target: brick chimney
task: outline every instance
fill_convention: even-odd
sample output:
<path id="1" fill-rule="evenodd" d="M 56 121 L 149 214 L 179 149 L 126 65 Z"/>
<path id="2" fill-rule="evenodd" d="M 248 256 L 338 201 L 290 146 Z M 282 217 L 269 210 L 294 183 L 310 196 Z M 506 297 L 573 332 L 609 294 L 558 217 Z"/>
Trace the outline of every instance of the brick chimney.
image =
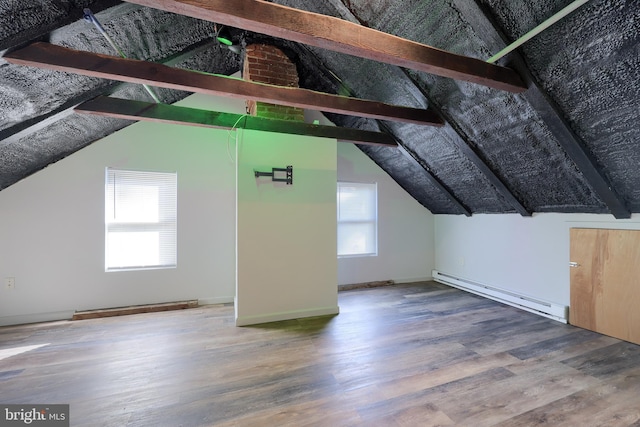
<path id="1" fill-rule="evenodd" d="M 243 74 L 243 78 L 250 81 L 297 88 L 299 81 L 295 64 L 279 49 L 273 46 L 260 44 L 253 44 L 246 47 Z M 268 118 L 298 121 L 304 121 L 304 110 L 299 108 L 272 104 L 247 100 L 247 114 Z"/>

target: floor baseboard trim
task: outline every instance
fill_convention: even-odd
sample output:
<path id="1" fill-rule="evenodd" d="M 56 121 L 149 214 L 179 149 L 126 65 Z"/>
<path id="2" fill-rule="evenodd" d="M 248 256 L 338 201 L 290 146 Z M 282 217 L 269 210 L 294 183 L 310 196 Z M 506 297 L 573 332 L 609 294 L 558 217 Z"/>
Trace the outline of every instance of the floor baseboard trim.
<path id="1" fill-rule="evenodd" d="M 71 320 L 83 320 L 108 317 L 155 312 L 178 310 L 198 307 L 198 300 L 190 300 L 188 301 L 181 301 L 166 303 L 141 305 L 124 307 L 102 309 L 82 311 L 75 312 Z"/>
<path id="2" fill-rule="evenodd" d="M 357 289 L 370 288 L 380 287 L 385 286 L 390 286 L 396 283 L 392 280 L 384 280 L 382 281 L 377 281 L 348 284 L 338 285 L 338 291 L 345 291 Z"/>
<path id="3" fill-rule="evenodd" d="M 325 307 L 302 310 L 296 310 L 292 311 L 268 314 L 251 316 L 244 316 L 236 317 L 236 326 L 248 326 L 258 324 L 274 322 L 278 321 L 298 319 L 302 318 L 334 315 L 339 314 L 339 309 L 338 305 L 333 307 Z"/>
<path id="4" fill-rule="evenodd" d="M 421 282 L 427 282 L 432 281 L 434 280 L 432 276 L 427 276 L 429 277 L 406 278 L 402 279 L 394 279 L 394 282 L 397 284 L 418 283 Z"/>
<path id="5" fill-rule="evenodd" d="M 402 284 L 417 283 L 424 282 L 433 281 L 433 277 L 418 277 L 420 278 L 415 278 L 393 279 L 377 281 L 366 282 L 349 284 L 338 285 L 338 292 L 358 289 L 373 288 L 385 286 L 389 286 L 398 284 Z"/>
<path id="6" fill-rule="evenodd" d="M 0 326 L 5 326 L 29 324 L 45 322 L 60 321 L 67 321 L 71 319 L 74 313 L 72 309 L 71 310 L 63 311 L 43 313 L 39 313 L 22 315 L 6 316 L 0 317 Z"/>
<path id="7" fill-rule="evenodd" d="M 230 296 L 228 297 L 218 297 L 200 298 L 199 297 L 198 302 L 200 306 L 209 305 L 223 304 L 232 303 L 234 302 L 234 296 Z"/>

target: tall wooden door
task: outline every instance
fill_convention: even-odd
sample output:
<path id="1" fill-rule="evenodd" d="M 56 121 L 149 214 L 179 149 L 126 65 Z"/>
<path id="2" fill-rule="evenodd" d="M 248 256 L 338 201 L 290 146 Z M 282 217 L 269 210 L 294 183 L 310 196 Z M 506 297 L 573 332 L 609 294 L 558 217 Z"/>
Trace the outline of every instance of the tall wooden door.
<path id="1" fill-rule="evenodd" d="M 640 230 L 579 229 L 574 227 L 570 232 L 570 259 L 571 263 L 570 286 L 570 324 L 635 343 L 640 345 Z"/>

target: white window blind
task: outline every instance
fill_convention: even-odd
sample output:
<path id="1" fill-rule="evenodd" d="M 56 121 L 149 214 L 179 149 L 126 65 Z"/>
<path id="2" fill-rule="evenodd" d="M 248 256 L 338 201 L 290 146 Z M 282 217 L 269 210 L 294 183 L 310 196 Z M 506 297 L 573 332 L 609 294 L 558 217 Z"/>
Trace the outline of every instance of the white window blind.
<path id="1" fill-rule="evenodd" d="M 377 184 L 338 182 L 337 201 L 337 208 L 338 230 L 337 236 L 338 246 L 338 256 L 377 255 Z"/>
<path id="2" fill-rule="evenodd" d="M 164 268 L 176 267 L 177 260 L 177 173 L 135 171 L 106 168 L 105 208 L 106 240 L 105 262 L 106 271 L 129 269 Z"/>

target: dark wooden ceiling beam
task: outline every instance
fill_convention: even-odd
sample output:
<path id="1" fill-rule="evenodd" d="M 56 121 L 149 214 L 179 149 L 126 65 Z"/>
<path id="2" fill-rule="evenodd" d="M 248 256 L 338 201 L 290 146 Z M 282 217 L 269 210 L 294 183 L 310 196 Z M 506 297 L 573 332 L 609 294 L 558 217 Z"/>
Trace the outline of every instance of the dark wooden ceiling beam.
<path id="1" fill-rule="evenodd" d="M 439 126 L 443 124 L 442 120 L 434 111 L 387 104 L 379 102 L 323 93 L 304 89 L 271 85 L 234 78 L 169 67 L 161 64 L 122 58 L 88 52 L 74 50 L 59 46 L 38 42 L 5 55 L 4 60 L 13 64 L 32 66 L 59 71 L 71 72 L 88 76 L 195 92 L 211 95 L 253 100 L 327 112 L 387 120 L 393 120 L 425 125 Z"/>
<path id="2" fill-rule="evenodd" d="M 572 160 L 594 192 L 607 207 L 614 217 L 620 219 L 631 217 L 631 212 L 620 195 L 615 190 L 585 143 L 573 130 L 558 106 L 537 81 L 529 69 L 523 57 L 516 51 L 512 51 L 507 58 L 510 64 L 523 78 L 529 88 L 523 95 L 545 124 L 558 143 Z M 508 44 L 509 42 L 489 13 L 487 9 L 476 1 L 474 7 L 470 7 L 474 3 L 463 0 L 456 0 L 464 3 L 464 7 L 458 9 L 465 12 L 465 18 L 477 32 L 485 37 L 492 43 Z"/>
<path id="3" fill-rule="evenodd" d="M 522 92 L 526 90 L 526 86 L 520 77 L 514 70 L 485 62 L 481 60 L 452 53 L 333 17 L 300 10 L 259 0 L 126 0 L 129 2 L 268 35 L 373 60 L 455 79 L 463 80 L 513 92 Z"/>
<path id="4" fill-rule="evenodd" d="M 56 108 L 40 115 L 26 120 L 4 129 L 0 130 L 0 145 L 13 143 L 43 129 L 59 120 L 61 120 L 73 114 L 73 108 L 82 103 L 90 100 L 100 95 L 110 95 L 129 84 L 128 83 L 112 82 L 105 86 L 101 86 L 81 93 L 65 102 Z M 160 62 L 168 66 L 179 64 L 206 50 L 211 48 L 213 41 L 209 40 L 199 41 L 189 46 L 182 51 L 162 59 Z"/>
<path id="5" fill-rule="evenodd" d="M 385 133 L 330 126 L 311 124 L 286 120 L 279 120 L 239 114 L 210 111 L 206 110 L 108 97 L 101 96 L 77 106 L 75 112 L 126 119 L 187 125 L 211 128 L 221 128 L 226 129 L 239 128 L 287 134 L 302 135 L 326 138 L 334 138 L 340 141 L 351 142 L 358 144 L 379 145 L 395 147 L 396 143 L 392 137 Z"/>

